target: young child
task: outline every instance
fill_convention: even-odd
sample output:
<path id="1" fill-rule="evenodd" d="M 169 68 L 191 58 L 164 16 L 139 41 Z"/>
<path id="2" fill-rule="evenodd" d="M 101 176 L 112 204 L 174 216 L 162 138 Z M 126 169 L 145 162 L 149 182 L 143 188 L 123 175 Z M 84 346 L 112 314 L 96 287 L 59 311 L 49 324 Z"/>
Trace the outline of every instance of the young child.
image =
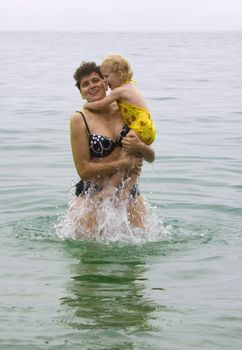
<path id="1" fill-rule="evenodd" d="M 126 59 L 120 55 L 110 55 L 101 63 L 101 71 L 105 81 L 111 89 L 111 93 L 103 99 L 99 101 L 85 103 L 84 108 L 95 110 L 102 110 L 110 104 L 116 101 L 123 119 L 125 123 L 131 130 L 135 131 L 139 138 L 149 146 L 154 141 L 156 132 L 151 116 L 144 99 L 132 79 L 133 74 L 130 65 Z M 136 182 L 136 176 L 131 176 L 125 185 L 126 195 L 129 191 Z M 116 187 L 121 183 L 122 179 L 121 177 L 115 174 L 111 179 L 112 186 Z"/>

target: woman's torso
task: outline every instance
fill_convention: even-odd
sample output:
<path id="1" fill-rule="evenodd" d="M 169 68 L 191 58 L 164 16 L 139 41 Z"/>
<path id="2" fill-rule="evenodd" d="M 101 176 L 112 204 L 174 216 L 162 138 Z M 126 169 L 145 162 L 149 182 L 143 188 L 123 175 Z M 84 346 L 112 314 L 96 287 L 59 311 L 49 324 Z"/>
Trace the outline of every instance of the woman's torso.
<path id="1" fill-rule="evenodd" d="M 124 124 L 123 120 L 120 115 L 118 109 L 115 104 L 115 107 L 109 109 L 106 113 L 102 112 L 94 113 L 89 110 L 82 110 L 82 116 L 85 126 L 89 143 L 90 154 L 92 161 L 97 162 L 107 163 L 114 160 L 118 159 L 120 153 L 121 147 L 120 140 L 126 135 L 129 130 Z M 99 177 L 95 178 L 95 183 L 102 184 L 108 179 Z"/>
<path id="2" fill-rule="evenodd" d="M 84 115 L 88 125 L 91 134 L 102 135 L 107 137 L 115 141 L 117 137 L 124 124 L 123 120 L 119 112 L 118 108 L 115 103 L 115 107 L 109 108 L 106 113 L 104 112 L 95 112 L 95 113 L 89 110 L 84 110 L 82 111 Z"/>

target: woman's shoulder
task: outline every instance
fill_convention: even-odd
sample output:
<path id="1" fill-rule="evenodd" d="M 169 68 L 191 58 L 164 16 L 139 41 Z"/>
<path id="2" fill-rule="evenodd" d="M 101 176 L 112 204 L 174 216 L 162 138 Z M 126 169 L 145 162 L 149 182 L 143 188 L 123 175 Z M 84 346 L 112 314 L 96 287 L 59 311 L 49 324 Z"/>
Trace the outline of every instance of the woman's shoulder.
<path id="1" fill-rule="evenodd" d="M 85 126 L 84 117 L 85 119 L 85 117 L 82 110 L 78 111 L 76 111 L 72 114 L 70 118 L 70 122 L 71 126 L 80 128 L 84 128 Z"/>
<path id="2" fill-rule="evenodd" d="M 87 110 L 82 109 L 78 110 L 74 112 L 73 113 L 70 118 L 71 122 L 73 121 L 75 122 L 79 121 L 83 121 L 85 119 L 90 119 L 90 114 L 88 110 Z"/>
<path id="3" fill-rule="evenodd" d="M 72 113 L 70 117 L 70 119 L 71 121 L 77 119 L 81 117 L 81 111 L 76 111 Z"/>

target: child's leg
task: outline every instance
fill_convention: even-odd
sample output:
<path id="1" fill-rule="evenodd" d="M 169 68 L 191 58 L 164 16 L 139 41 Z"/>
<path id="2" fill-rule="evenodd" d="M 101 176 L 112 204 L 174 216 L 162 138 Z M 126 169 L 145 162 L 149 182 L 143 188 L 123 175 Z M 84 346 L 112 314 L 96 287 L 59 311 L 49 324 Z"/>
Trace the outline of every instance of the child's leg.
<path id="1" fill-rule="evenodd" d="M 104 187 L 101 192 L 96 195 L 95 196 L 95 197 L 100 199 L 104 199 L 109 196 L 111 196 L 116 193 L 119 189 L 119 187 L 127 181 L 127 171 L 125 170 L 121 170 L 117 173 L 112 175 L 109 180 L 109 183 L 105 186 Z M 120 152 L 119 158 L 122 158 L 127 156 L 127 154 L 122 148 Z"/>
<path id="2" fill-rule="evenodd" d="M 139 172 L 133 171 L 132 170 L 126 175 L 126 179 L 123 183 L 122 189 L 121 189 L 120 193 L 120 197 L 121 199 L 125 199 L 129 198 L 130 192 L 130 191 L 135 185 L 140 174 L 140 170 L 139 168 Z M 140 138 L 139 134 L 135 131 L 131 129 L 128 134 L 127 136 L 135 137 L 139 139 L 141 139 Z M 122 148 L 122 152 L 124 152 L 124 155 L 130 155 L 130 153 L 125 151 Z M 142 165 L 142 162 L 143 158 L 140 158 Z M 137 155 L 136 156 L 137 158 Z"/>
<path id="3" fill-rule="evenodd" d="M 122 200 L 128 199 L 129 198 L 131 189 L 134 187 L 137 182 L 137 180 L 139 176 L 140 175 L 131 171 L 126 176 L 125 180 L 123 180 L 121 189 L 119 191 L 119 198 Z"/>
<path id="4" fill-rule="evenodd" d="M 128 171 L 121 171 L 115 174 L 113 174 L 109 180 L 109 184 L 104 187 L 101 192 L 96 195 L 96 198 L 98 198 L 102 200 L 108 197 L 113 195 L 117 192 L 119 192 L 118 197 L 119 198 L 123 200 L 127 199 L 129 197 L 130 191 L 132 188 L 137 182 L 138 174 L 131 170 L 132 171 L 126 172 Z M 119 157 L 125 157 L 127 156 L 127 152 L 122 149 Z M 134 158 L 136 158 L 135 155 Z"/>
<path id="5" fill-rule="evenodd" d="M 128 198 L 130 189 L 132 188 L 136 181 L 135 182 L 134 178 L 137 179 L 137 177 L 133 175 L 132 170 L 130 171 L 123 171 L 119 173 L 113 175 L 110 180 L 111 186 L 118 190 L 118 198 L 122 199 L 123 200 Z M 120 157 L 125 157 L 127 156 L 127 152 L 122 149 L 120 155 Z"/>
<path id="6" fill-rule="evenodd" d="M 124 195 L 124 197 L 128 198 L 129 194 L 129 193 L 132 188 L 137 182 L 137 181 L 139 174 L 132 170 L 125 173 L 119 174 L 114 174 L 111 178 L 111 185 L 117 187 L 117 186 L 121 187 L 121 196 Z M 130 136 L 134 136 L 140 138 L 139 134 L 135 132 L 135 131 L 131 129 L 128 133 L 127 135 Z M 122 157 L 126 157 L 127 155 L 131 155 L 128 153 L 122 148 L 120 155 Z M 137 158 L 134 154 L 133 156 L 137 159 Z"/>

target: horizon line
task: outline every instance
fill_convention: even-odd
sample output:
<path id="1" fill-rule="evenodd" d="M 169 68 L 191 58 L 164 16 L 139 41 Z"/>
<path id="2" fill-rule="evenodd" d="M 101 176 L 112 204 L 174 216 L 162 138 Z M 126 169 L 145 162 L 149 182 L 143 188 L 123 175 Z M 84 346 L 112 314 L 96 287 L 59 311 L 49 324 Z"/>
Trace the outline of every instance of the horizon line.
<path id="1" fill-rule="evenodd" d="M 172 33 L 183 32 L 198 33 L 202 32 L 206 33 L 211 32 L 242 32 L 242 29 L 172 29 L 150 30 L 146 31 L 142 30 L 111 30 L 113 31 L 107 30 L 79 30 L 57 29 L 45 29 L 47 30 L 39 29 L 0 29 L 0 32 L 27 32 L 32 32 L 53 33 L 61 32 L 74 33 L 96 33 L 94 34 L 101 33 L 110 33 L 108 34 L 117 33 L 168 33 L 166 32 Z"/>

